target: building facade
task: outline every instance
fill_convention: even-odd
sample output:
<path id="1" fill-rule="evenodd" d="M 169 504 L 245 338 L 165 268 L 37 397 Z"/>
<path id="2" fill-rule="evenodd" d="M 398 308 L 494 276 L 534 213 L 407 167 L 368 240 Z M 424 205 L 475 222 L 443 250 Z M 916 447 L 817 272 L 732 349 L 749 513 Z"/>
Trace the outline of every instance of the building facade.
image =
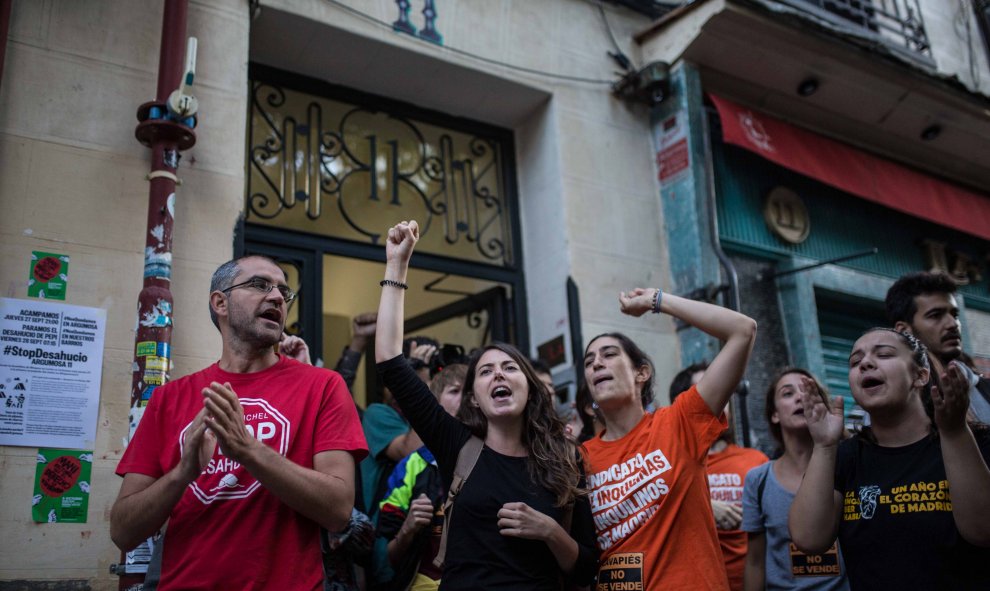
<path id="1" fill-rule="evenodd" d="M 381 233 L 400 219 L 419 219 L 425 230 L 410 276 L 408 331 L 469 349 L 494 339 L 510 340 L 550 361 L 561 393 L 572 396 L 584 341 L 608 329 L 626 332 L 653 356 L 661 386 L 683 365 L 713 356 L 719 344 L 659 317 L 629 319 L 618 312 L 617 291 L 645 285 L 737 306 L 760 322 L 742 428 L 754 445 L 767 446 L 760 396 L 776 367 L 805 365 L 842 392 L 842 348 L 864 324 L 876 324 L 884 291 L 898 274 L 942 265 L 961 278 L 967 351 L 990 359 L 990 304 L 985 262 L 990 238 L 951 217 L 929 215 L 877 198 L 731 141 L 740 111 L 767 129 L 784 129 L 839 144 L 934 182 L 934 194 L 990 208 L 984 189 L 990 176 L 989 72 L 979 9 L 968 1 L 837 2 L 847 9 L 823 9 L 814 1 L 702 0 L 677 8 L 662 2 L 379 0 L 190 0 L 185 34 L 199 39 L 192 95 L 198 100 L 195 146 L 178 151 L 169 270 L 171 341 L 166 370 L 173 379 L 215 362 L 221 346 L 206 305 L 210 274 L 235 254 L 264 253 L 280 259 L 300 297 L 291 312 L 289 330 L 306 338 L 318 360 L 331 367 L 349 339 L 353 317 L 376 309 L 383 258 Z M 147 251 L 152 152 L 135 139 L 135 109 L 154 98 L 166 1 L 12 1 L 0 82 L 0 273 L 5 297 L 26 298 L 31 252 L 58 252 L 72 258 L 65 302 L 107 310 L 107 330 L 88 522 L 44 525 L 29 518 L 37 449 L 2 446 L 0 589 L 45 581 L 59 588 L 117 588 L 109 566 L 122 562 L 108 535 L 109 510 L 120 484 L 113 472 L 147 395 L 154 396 L 146 360 L 135 366 L 139 300 L 143 279 L 160 260 Z M 375 377 L 365 366 L 354 393 L 361 405 L 376 399 Z M 812 160 L 824 168 L 834 158 L 812 150 Z"/>
<path id="2" fill-rule="evenodd" d="M 986 182 L 990 169 L 982 149 L 987 144 L 987 52 L 979 8 L 968 3 L 884 2 L 728 2 L 696 2 L 665 15 L 638 38 L 645 59 L 672 63 L 672 96 L 654 110 L 654 136 L 674 287 L 682 293 L 714 286 L 736 294 L 741 309 L 758 320 L 761 331 L 747 375 L 750 395 L 745 400 L 751 444 L 773 451 L 763 416 L 765 390 L 779 369 L 793 364 L 813 371 L 836 394 L 845 396 L 849 426 L 864 419 L 849 397 L 846 360 L 853 341 L 868 327 L 887 324 L 882 304 L 888 287 L 903 273 L 937 269 L 951 274 L 959 285 L 965 347 L 979 366 L 986 367 L 987 280 L 985 270 L 988 246 Z M 693 227 L 700 233 L 688 242 L 673 238 L 689 236 Z"/>

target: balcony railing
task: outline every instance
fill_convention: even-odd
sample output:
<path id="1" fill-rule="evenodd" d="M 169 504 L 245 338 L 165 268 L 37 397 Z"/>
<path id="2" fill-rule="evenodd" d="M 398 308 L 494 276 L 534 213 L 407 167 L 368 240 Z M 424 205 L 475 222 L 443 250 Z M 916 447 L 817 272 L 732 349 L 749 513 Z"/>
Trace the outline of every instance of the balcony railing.
<path id="1" fill-rule="evenodd" d="M 779 4 L 784 4 L 800 11 L 806 12 L 835 26 L 847 29 L 850 33 L 879 42 L 901 54 L 914 58 L 922 57 L 926 61 L 931 60 L 931 49 L 924 25 L 918 0 L 778 0 Z"/>

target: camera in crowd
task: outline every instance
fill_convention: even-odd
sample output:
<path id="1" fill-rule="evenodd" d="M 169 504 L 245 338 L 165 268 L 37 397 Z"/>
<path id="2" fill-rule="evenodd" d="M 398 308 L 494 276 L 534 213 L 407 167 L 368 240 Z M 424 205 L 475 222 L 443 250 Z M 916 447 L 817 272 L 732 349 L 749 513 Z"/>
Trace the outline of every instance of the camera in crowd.
<path id="1" fill-rule="evenodd" d="M 469 358 L 463 346 L 454 344 L 445 344 L 438 349 L 431 358 L 429 364 L 430 374 L 431 378 L 441 371 L 445 367 L 454 364 L 468 364 Z"/>
<path id="2" fill-rule="evenodd" d="M 418 371 L 428 367 L 430 379 L 438 373 L 445 367 L 452 364 L 466 364 L 470 361 L 463 346 L 455 344 L 446 344 L 442 345 L 434 339 L 427 337 L 411 337 L 404 340 L 403 345 L 403 353 L 414 370 Z M 432 345 L 437 348 L 430 358 L 428 362 L 415 358 L 410 358 L 411 345 L 414 341 L 417 346 Z"/>

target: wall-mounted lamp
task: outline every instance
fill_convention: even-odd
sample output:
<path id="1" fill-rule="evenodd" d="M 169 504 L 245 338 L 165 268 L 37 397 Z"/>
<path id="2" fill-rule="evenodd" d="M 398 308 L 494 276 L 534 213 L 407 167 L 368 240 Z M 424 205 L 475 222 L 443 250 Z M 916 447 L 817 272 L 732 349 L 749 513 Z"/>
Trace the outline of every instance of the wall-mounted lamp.
<path id="1" fill-rule="evenodd" d="M 614 94 L 625 99 L 643 103 L 652 107 L 661 103 L 671 91 L 670 82 L 670 66 L 666 62 L 658 61 L 648 64 L 638 71 L 628 73 L 612 86 Z"/>
<path id="2" fill-rule="evenodd" d="M 931 141 L 936 139 L 941 133 L 942 129 L 940 125 L 936 124 L 932 124 L 921 131 L 920 138 L 924 141 Z"/>
<path id="3" fill-rule="evenodd" d="M 810 77 L 803 80 L 797 87 L 796 91 L 799 96 L 808 97 L 816 93 L 819 87 L 819 82 L 815 77 Z"/>

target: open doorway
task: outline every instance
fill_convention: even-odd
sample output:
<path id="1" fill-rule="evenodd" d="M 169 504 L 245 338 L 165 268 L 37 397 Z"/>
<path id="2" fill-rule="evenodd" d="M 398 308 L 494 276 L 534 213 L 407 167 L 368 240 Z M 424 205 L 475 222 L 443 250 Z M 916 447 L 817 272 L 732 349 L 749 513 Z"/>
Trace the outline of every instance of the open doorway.
<path id="1" fill-rule="evenodd" d="M 413 268 L 409 272 L 407 283 L 411 286 L 407 293 L 405 335 L 430 337 L 442 345 L 458 345 L 467 353 L 490 342 L 513 340 L 508 320 L 512 289 L 510 285 L 491 280 Z M 379 283 L 384 269 L 383 263 L 327 254 L 322 259 L 323 295 L 320 313 L 324 363 L 331 368 L 350 341 L 352 320 L 358 314 L 377 311 L 380 289 Z M 373 368 L 373 350 L 365 353 L 354 387 L 355 400 L 362 406 L 377 400 L 379 396 Z"/>
<path id="2" fill-rule="evenodd" d="M 315 364 L 333 368 L 351 341 L 353 319 L 360 314 L 377 311 L 384 267 L 382 246 L 356 248 L 290 231 L 248 227 L 242 253 L 269 256 L 277 261 L 286 273 L 288 284 L 299 295 L 288 311 L 285 331 L 306 340 Z M 493 341 L 512 342 L 524 350 L 528 345 L 523 322 L 516 321 L 523 313 L 517 294 L 522 292 L 516 273 L 414 255 L 407 281 L 405 332 L 407 336 L 428 336 L 441 344 L 459 345 L 466 354 Z M 369 342 L 359 367 L 353 389 L 356 402 L 362 407 L 381 398 L 374 366 L 373 342 Z"/>

